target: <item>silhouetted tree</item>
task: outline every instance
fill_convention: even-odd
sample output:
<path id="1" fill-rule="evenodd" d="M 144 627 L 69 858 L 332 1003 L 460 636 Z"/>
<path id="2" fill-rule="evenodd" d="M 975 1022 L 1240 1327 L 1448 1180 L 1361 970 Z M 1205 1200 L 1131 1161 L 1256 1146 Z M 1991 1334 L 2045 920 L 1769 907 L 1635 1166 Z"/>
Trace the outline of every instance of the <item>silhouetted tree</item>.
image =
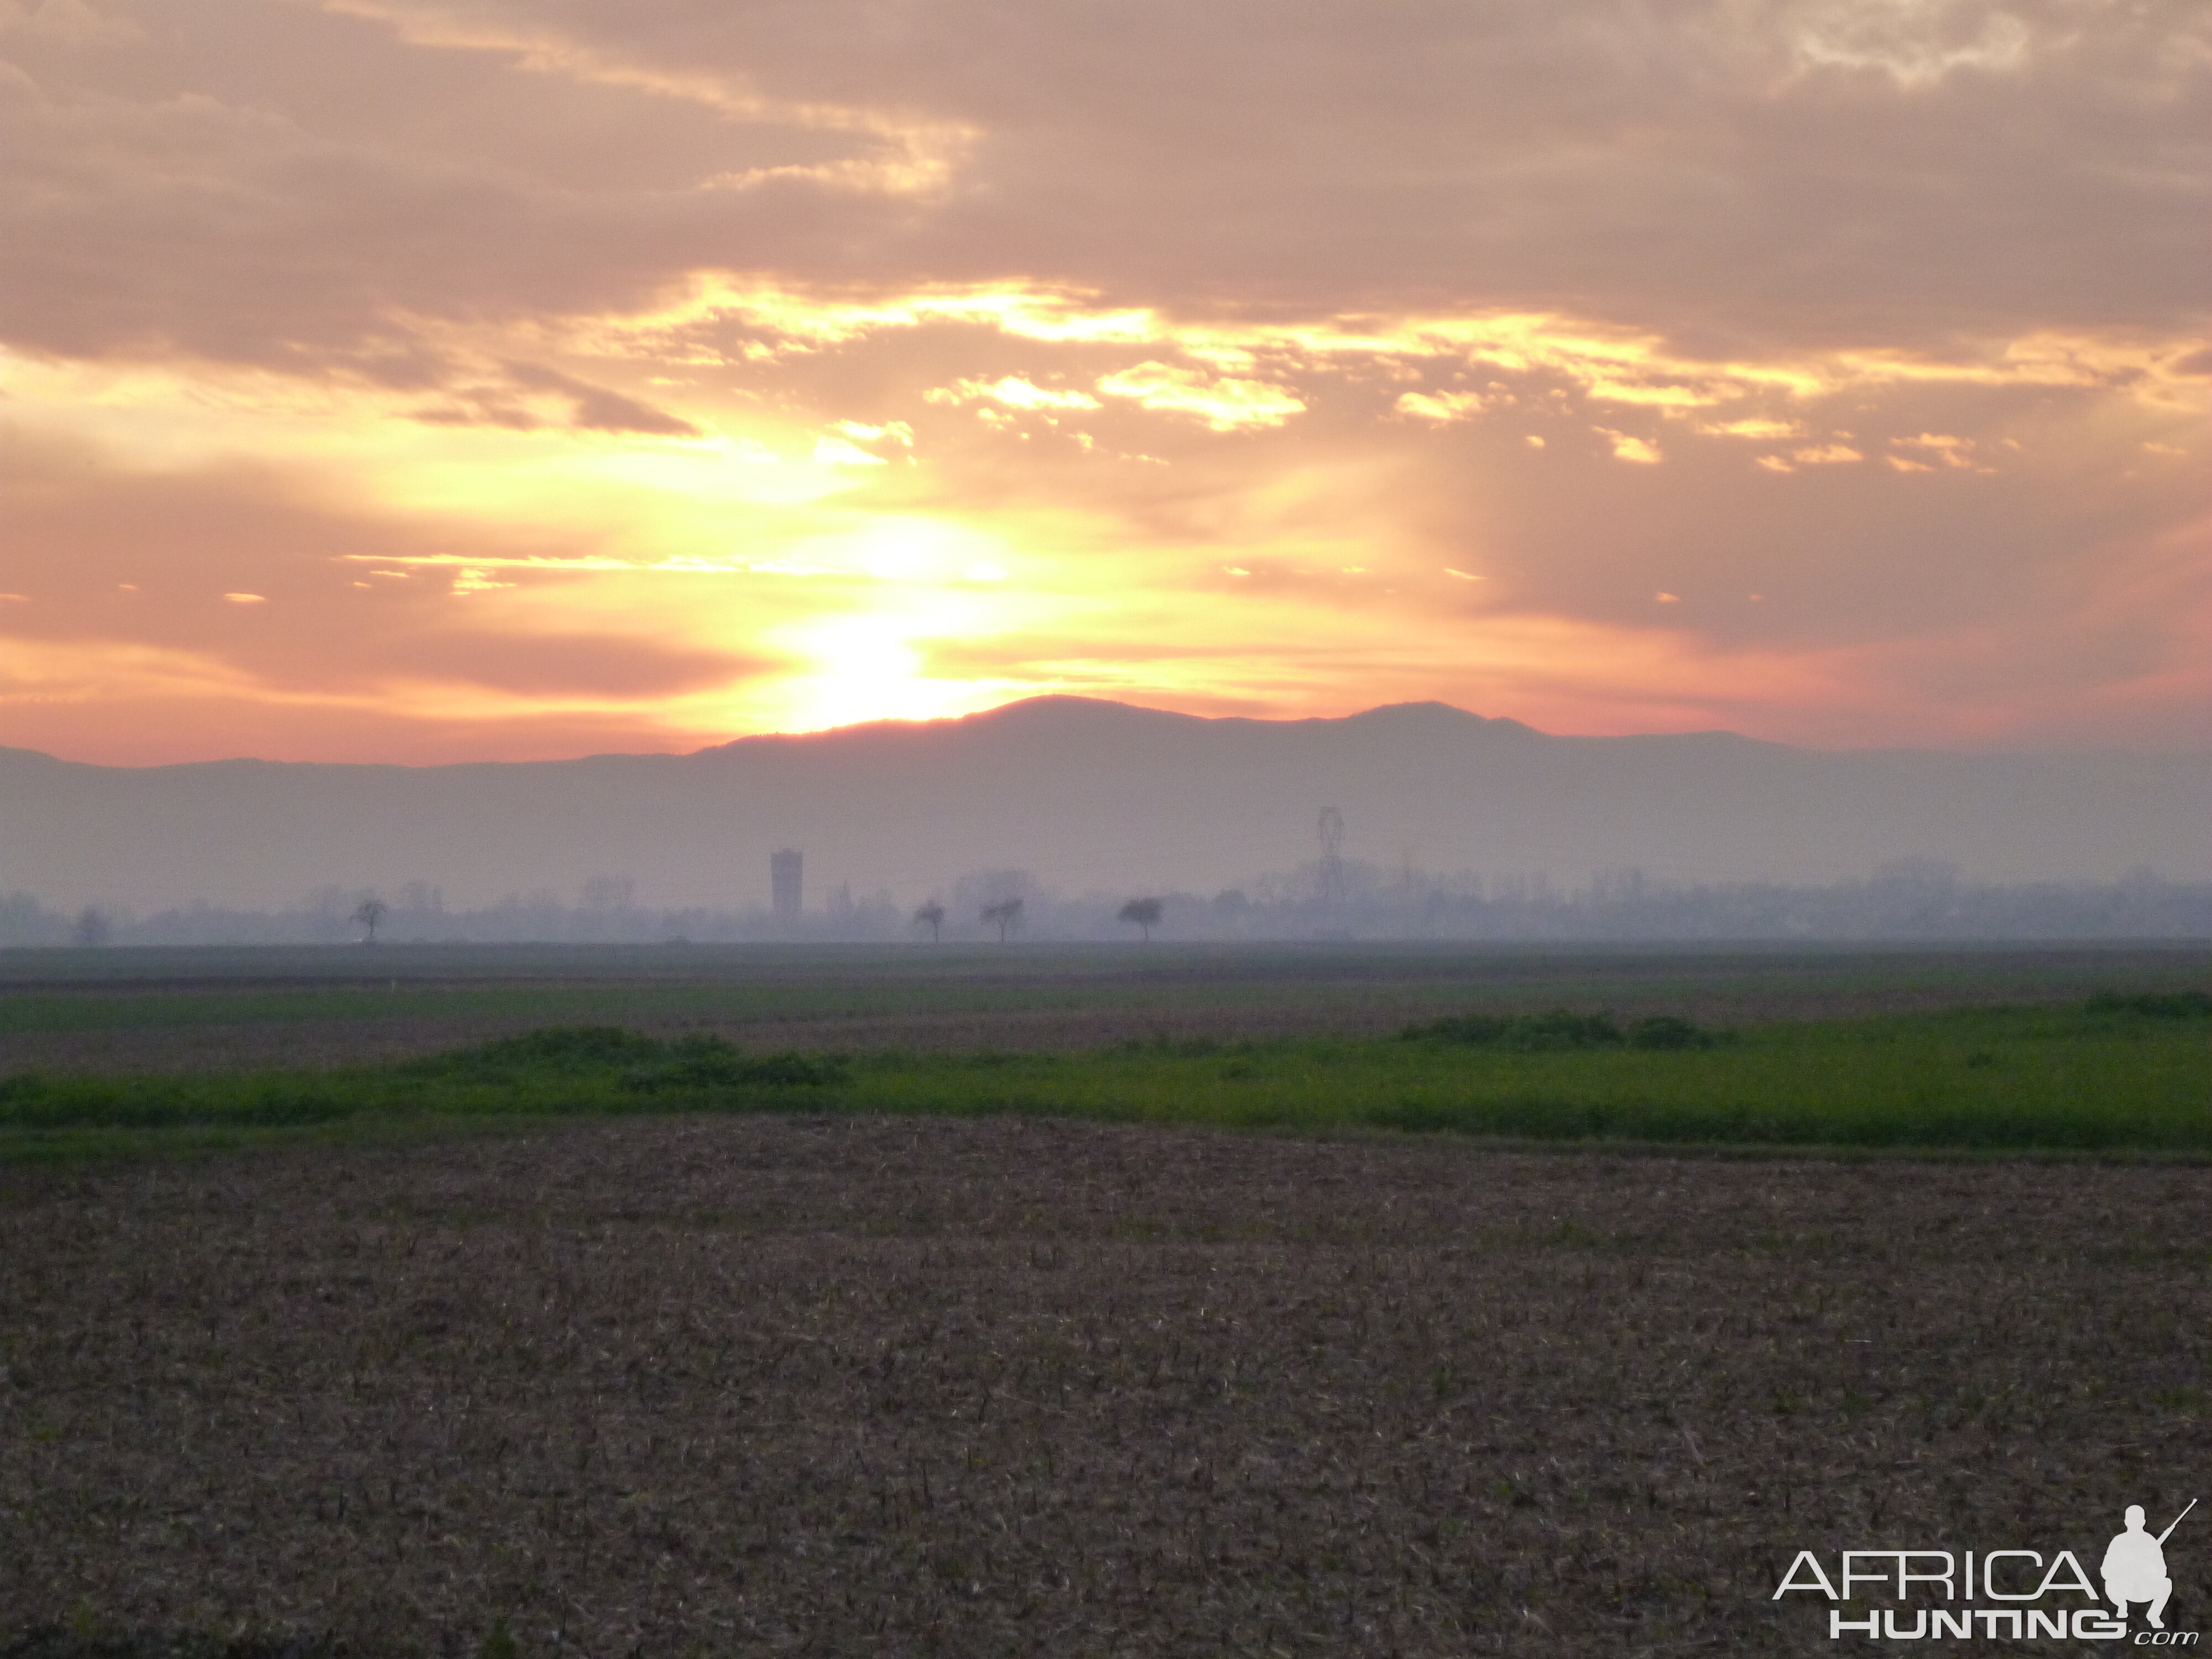
<path id="1" fill-rule="evenodd" d="M 913 915 L 913 924 L 918 927 L 927 927 L 932 933 L 933 943 L 939 941 L 941 928 L 946 913 L 944 906 L 933 899 L 917 908 Z"/>
<path id="2" fill-rule="evenodd" d="M 105 945 L 110 942 L 113 932 L 106 917 L 94 907 L 86 906 L 76 919 L 72 932 L 73 943 L 82 946 L 94 947 Z"/>
<path id="3" fill-rule="evenodd" d="M 389 908 L 380 899 L 371 896 L 363 900 L 352 913 L 351 921 L 364 927 L 367 931 L 365 943 L 374 945 L 376 941 L 376 928 Z"/>
<path id="4" fill-rule="evenodd" d="M 1145 942 L 1149 943 L 1151 929 L 1160 921 L 1163 908 L 1162 901 L 1155 897 L 1129 899 L 1120 909 L 1117 919 L 1123 922 L 1139 926 L 1142 930 Z"/>
<path id="5" fill-rule="evenodd" d="M 1010 929 L 1017 924 L 1024 908 L 1024 901 L 1017 896 L 983 906 L 980 914 L 982 922 L 996 925 L 1000 944 L 1006 942 Z"/>
<path id="6" fill-rule="evenodd" d="M 635 884 L 630 878 L 603 875 L 592 878 L 582 884 L 580 896 L 581 908 L 589 910 L 627 909 L 634 902 Z"/>

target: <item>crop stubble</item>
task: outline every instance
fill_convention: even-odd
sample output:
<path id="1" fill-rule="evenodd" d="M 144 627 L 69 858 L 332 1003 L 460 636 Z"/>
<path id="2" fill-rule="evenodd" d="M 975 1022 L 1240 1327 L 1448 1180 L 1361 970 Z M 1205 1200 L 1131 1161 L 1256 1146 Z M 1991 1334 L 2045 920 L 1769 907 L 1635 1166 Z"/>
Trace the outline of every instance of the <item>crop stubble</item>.
<path id="1" fill-rule="evenodd" d="M 1713 1159 L 1509 1153 L 1444 1140 L 1302 1139 L 1048 1122 L 733 1118 L 585 1126 L 523 1137 L 0 1176 L 0 1642 L 33 1628 L 319 1635 L 343 1652 L 471 1651 L 501 1619 L 522 1652 L 1232 1655 L 1827 1651 L 1825 1603 L 1767 1599 L 1795 1549 L 1911 1544 L 2100 1550 L 2129 1502 L 2170 1515 L 2207 1465 L 2208 1192 L 2201 1169 L 2162 1164 Z M 2169 1622 L 2198 1625 L 2212 1578 L 2197 1548 Z"/>

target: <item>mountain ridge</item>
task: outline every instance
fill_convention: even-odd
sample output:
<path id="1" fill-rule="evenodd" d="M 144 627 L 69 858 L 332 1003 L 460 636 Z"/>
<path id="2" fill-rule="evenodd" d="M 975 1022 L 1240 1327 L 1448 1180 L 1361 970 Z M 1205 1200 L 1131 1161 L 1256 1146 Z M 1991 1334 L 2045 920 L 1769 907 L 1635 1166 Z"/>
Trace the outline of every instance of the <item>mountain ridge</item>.
<path id="1" fill-rule="evenodd" d="M 1383 705 L 1348 716 L 1281 721 L 1192 715 L 1089 697 L 1027 698 L 968 717 L 747 736 L 683 754 L 605 754 L 553 761 L 398 764 L 233 759 L 120 769 L 0 748 L 0 891 L 27 891 L 50 902 L 145 906 L 290 903 L 313 888 L 438 884 L 455 903 L 550 890 L 564 896 L 596 875 L 632 878 L 648 902 L 743 905 L 766 901 L 768 852 L 791 844 L 806 852 L 811 893 L 840 881 L 915 899 L 977 870 L 1018 867 L 1064 889 L 1212 890 L 1314 859 L 1317 812 L 1336 806 L 1347 823 L 1346 857 L 1580 881 L 1594 871 L 1634 866 L 1675 880 L 1837 879 L 1910 855 L 1948 860 L 1990 879 L 2108 878 L 2142 864 L 2186 880 L 2212 878 L 2212 757 L 2095 751 L 2057 755 L 1802 749 L 1725 732 L 1566 738 L 1435 702 Z"/>

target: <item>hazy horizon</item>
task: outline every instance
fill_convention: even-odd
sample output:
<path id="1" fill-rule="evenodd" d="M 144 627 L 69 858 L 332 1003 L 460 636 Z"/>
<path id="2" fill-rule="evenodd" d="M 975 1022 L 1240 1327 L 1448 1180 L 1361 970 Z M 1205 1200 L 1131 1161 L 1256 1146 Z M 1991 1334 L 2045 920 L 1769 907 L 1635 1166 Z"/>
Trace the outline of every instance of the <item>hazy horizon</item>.
<path id="1" fill-rule="evenodd" d="M 747 738 L 692 752 L 423 768 L 249 761 L 115 769 L 0 750 L 0 889 L 68 904 L 283 906 L 323 887 L 393 893 L 408 883 L 442 887 L 457 909 L 544 892 L 565 902 L 592 881 L 629 882 L 644 905 L 735 910 L 765 900 L 769 854 L 785 846 L 805 853 L 811 891 L 887 892 L 908 903 L 969 876 L 1019 870 L 1041 890 L 1208 893 L 1320 858 L 1319 817 L 1334 808 L 1344 826 L 1340 856 L 1386 869 L 1572 885 L 1628 868 L 1667 883 L 1829 883 L 1859 878 L 1899 860 L 1944 860 L 1976 881 L 2110 882 L 2142 866 L 2182 882 L 2212 879 L 2212 769 L 2197 755 L 1984 755 L 1904 750 L 1822 752 L 1717 733 L 1573 738 L 1431 703 L 1395 705 L 1340 720 L 1207 719 L 1060 696 L 940 722 L 880 723 L 796 737 Z"/>

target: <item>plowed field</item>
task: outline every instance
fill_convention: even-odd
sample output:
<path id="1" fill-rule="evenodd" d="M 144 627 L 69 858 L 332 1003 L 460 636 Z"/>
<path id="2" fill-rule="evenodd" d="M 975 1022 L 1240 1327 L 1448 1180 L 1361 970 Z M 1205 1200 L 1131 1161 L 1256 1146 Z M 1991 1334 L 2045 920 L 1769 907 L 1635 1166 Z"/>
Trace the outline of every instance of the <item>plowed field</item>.
<path id="1" fill-rule="evenodd" d="M 1307 1139 L 1039 1121 L 735 1117 L 640 1121 L 375 1148 L 303 1147 L 194 1162 L 0 1172 L 0 1652 L 47 1655 L 176 1651 L 512 1654 L 1352 1655 L 1831 1654 L 1826 1601 L 1771 1595 L 1798 1548 L 2070 1548 L 2094 1565 L 2129 1503 L 2170 1519 L 2212 1468 L 2212 1187 L 2199 1167 L 2067 1162 L 1730 1159 L 1509 1153 L 1446 1139 Z M 2175 1628 L 2201 1628 L 2212 1589 L 2203 1509 L 2170 1545 Z"/>

